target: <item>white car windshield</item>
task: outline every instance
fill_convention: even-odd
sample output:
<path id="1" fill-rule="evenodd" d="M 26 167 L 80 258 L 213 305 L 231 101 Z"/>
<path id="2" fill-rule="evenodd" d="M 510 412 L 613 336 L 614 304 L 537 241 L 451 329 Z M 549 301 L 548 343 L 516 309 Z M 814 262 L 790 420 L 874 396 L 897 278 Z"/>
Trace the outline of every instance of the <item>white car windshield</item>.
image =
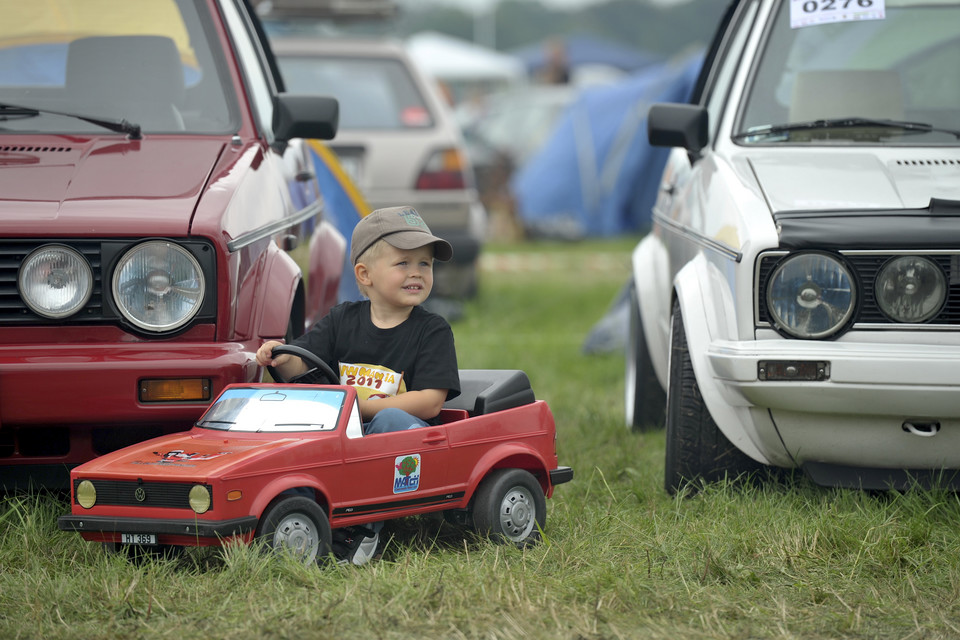
<path id="1" fill-rule="evenodd" d="M 957 145 L 960 134 L 960 8 L 959 1 L 832 0 L 802 2 L 781 1 L 772 28 L 766 35 L 735 136 L 740 142 L 766 144 L 779 142 L 819 144 L 871 143 L 914 145 Z"/>
<path id="2" fill-rule="evenodd" d="M 347 393 L 341 389 L 324 389 L 306 386 L 275 387 L 244 387 L 228 389 L 218 398 L 197 422 L 198 427 L 236 432 L 283 432 L 328 431 L 336 429 Z"/>
<path id="3" fill-rule="evenodd" d="M 106 129 L 130 134 L 149 133 L 233 133 L 238 126 L 236 102 L 230 85 L 222 80 L 227 65 L 221 58 L 219 43 L 211 47 L 207 37 L 217 37 L 203 3 L 186 0 L 53 0 L 41 2 L 0 1 L 3 19 L 0 23 L 0 132 L 75 134 L 103 133 Z"/>

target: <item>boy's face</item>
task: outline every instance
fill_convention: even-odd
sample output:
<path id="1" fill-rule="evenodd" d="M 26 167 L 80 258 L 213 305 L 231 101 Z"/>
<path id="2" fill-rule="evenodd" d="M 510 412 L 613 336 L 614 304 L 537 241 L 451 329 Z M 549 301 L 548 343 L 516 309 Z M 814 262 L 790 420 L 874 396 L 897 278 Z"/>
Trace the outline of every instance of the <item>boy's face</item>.
<path id="1" fill-rule="evenodd" d="M 364 284 L 371 302 L 387 304 L 398 307 L 410 307 L 421 304 L 427 299 L 433 287 L 433 275 L 434 249 L 432 245 L 409 250 L 402 250 L 387 244 L 376 258 L 368 263 L 359 263 L 358 267 L 363 265 Z"/>

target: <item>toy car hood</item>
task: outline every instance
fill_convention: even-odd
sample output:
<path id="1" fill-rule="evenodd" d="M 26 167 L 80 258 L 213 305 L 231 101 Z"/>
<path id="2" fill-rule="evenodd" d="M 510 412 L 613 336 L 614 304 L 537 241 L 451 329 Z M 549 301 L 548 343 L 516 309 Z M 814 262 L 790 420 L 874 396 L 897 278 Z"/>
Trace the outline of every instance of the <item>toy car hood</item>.
<path id="1" fill-rule="evenodd" d="M 189 232 L 190 217 L 224 145 L 223 140 L 215 138 L 157 138 L 141 140 L 122 140 L 115 137 L 93 137 L 65 142 L 61 137 L 39 136 L 31 140 L 31 152 L 0 150 L 0 181 L 4 186 L 4 198 L 0 203 L 0 215 L 9 229 L 13 229 L 18 221 L 28 225 L 33 235 L 54 237 L 88 233 L 91 228 L 116 228 L 117 224 L 128 225 L 133 213 L 143 212 L 144 202 L 149 202 L 149 235 L 183 235 Z"/>
<path id="2" fill-rule="evenodd" d="M 127 478 L 132 476 L 163 481 L 194 481 L 223 475 L 231 471 L 236 471 L 254 459 L 261 462 L 275 454 L 287 455 L 289 450 L 303 445 L 305 440 L 292 434 L 272 434 L 267 437 L 238 437 L 213 431 L 195 429 L 189 432 L 155 438 L 102 456 L 81 465 L 74 470 L 74 477 Z"/>
<path id="3" fill-rule="evenodd" d="M 909 162 L 902 157 L 902 152 L 873 153 L 858 151 L 841 152 L 834 150 L 820 152 L 784 150 L 751 156 L 748 162 L 774 212 L 834 209 L 850 209 L 883 210 L 927 207 L 931 198 L 960 200 L 960 182 L 950 178 L 956 174 L 955 162 L 960 161 L 960 152 L 954 149 L 933 150 L 929 161 Z M 950 162 L 933 162 L 934 157 Z M 912 161 L 916 153 L 909 156 Z"/>

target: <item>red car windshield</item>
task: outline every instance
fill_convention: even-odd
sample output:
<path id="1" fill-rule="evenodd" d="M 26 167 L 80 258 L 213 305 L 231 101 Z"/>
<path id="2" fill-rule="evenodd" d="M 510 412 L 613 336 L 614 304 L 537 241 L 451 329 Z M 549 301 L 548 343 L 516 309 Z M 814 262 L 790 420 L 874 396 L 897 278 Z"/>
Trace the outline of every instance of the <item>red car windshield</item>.
<path id="1" fill-rule="evenodd" d="M 0 131 L 32 133 L 102 133 L 104 128 L 88 120 L 128 121 L 148 133 L 196 133 L 222 134 L 235 132 L 237 119 L 233 90 L 221 75 L 226 67 L 218 45 L 211 47 L 207 37 L 215 36 L 204 4 L 186 0 L 48 0 L 41 2 L 5 3 L 0 29 L 0 104 L 9 105 L 0 111 Z"/>

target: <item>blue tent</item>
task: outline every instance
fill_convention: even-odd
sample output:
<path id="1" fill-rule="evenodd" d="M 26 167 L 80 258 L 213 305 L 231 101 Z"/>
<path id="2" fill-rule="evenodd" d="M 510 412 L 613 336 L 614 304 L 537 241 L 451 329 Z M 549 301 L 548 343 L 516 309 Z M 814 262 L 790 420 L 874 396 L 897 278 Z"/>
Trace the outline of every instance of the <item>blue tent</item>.
<path id="1" fill-rule="evenodd" d="M 703 54 L 697 54 L 680 65 L 664 63 L 648 67 L 617 83 L 585 89 L 560 118 L 552 134 L 540 149 L 512 178 L 511 187 L 520 220 L 532 235 L 573 239 L 588 236 L 608 236 L 641 231 L 649 227 L 651 211 L 668 150 L 649 146 L 645 118 L 653 102 L 687 102 L 702 63 Z"/>

